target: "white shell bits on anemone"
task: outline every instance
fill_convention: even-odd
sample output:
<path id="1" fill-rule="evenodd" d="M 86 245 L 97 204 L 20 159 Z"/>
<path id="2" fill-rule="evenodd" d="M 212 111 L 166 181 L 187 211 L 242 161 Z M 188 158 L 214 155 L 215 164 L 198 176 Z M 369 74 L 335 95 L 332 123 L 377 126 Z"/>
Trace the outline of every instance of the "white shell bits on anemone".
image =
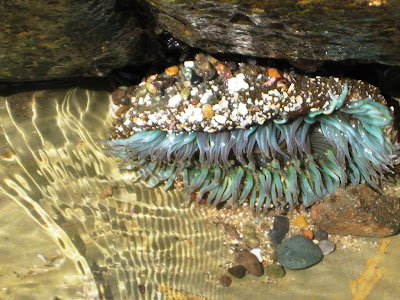
<path id="1" fill-rule="evenodd" d="M 316 77 L 274 71 L 275 77 L 270 77 L 267 67 L 255 66 L 248 73 L 246 64 L 239 62 L 237 70 L 208 79 L 205 71 L 200 68 L 200 63 L 196 60 L 178 67 L 180 71 L 174 78 L 174 83 L 165 90 L 143 94 L 143 90 L 138 88 L 133 91 L 133 98 L 152 96 L 152 105 L 137 105 L 133 103 L 128 111 L 116 118 L 115 127 L 120 129 L 125 118 L 131 118 L 130 127 L 123 131 L 112 131 L 112 141 L 103 142 L 108 152 L 123 159 L 122 167 L 135 171 L 138 178 L 152 187 L 160 185 L 170 188 L 178 181 L 182 183 L 186 200 L 198 202 L 204 198 L 209 205 L 224 205 L 234 207 L 248 200 L 254 213 L 265 213 L 272 207 L 293 207 L 300 203 L 308 206 L 347 184 L 367 183 L 378 189 L 377 182 L 384 178 L 386 172 L 390 172 L 399 148 L 385 133 L 385 128 L 392 125 L 392 116 L 377 88 L 358 80 Z M 173 107 L 168 106 L 173 96 L 183 92 L 192 95 Z M 201 106 L 210 104 L 217 112 L 209 118 L 202 118 Z M 189 84 L 183 73 L 187 74 L 189 67 L 196 75 L 196 81 Z M 147 121 L 158 117 L 163 118 L 164 122 L 152 123 Z M 222 63 L 208 57 L 213 66 Z M 138 113 L 147 116 L 139 120 L 135 117 Z M 196 89 L 196 93 L 185 92 L 187 88 Z M 159 81 L 163 81 L 166 75 L 161 72 Z M 217 85 L 218 89 L 210 88 Z"/>

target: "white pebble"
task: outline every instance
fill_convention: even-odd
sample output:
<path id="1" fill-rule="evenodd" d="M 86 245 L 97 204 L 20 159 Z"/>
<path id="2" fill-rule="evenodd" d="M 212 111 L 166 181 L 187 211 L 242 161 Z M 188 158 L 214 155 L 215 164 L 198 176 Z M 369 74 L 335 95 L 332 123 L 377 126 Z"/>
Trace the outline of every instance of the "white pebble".
<path id="1" fill-rule="evenodd" d="M 263 259 L 261 253 L 261 249 L 259 248 L 255 248 L 253 249 L 249 252 L 256 256 L 260 263 L 264 260 Z"/>
<path id="2" fill-rule="evenodd" d="M 219 123 L 220 124 L 225 124 L 227 120 L 227 117 L 223 115 L 215 115 L 214 117 L 215 121 Z"/>
<path id="3" fill-rule="evenodd" d="M 177 94 L 175 95 L 169 99 L 168 106 L 169 107 L 175 107 L 179 105 L 182 101 L 182 98 L 180 94 Z"/>
<path id="4" fill-rule="evenodd" d="M 193 68 L 194 66 L 194 62 L 192 61 L 185 61 L 184 63 L 184 67 L 187 68 Z"/>
<path id="5" fill-rule="evenodd" d="M 246 104 L 244 103 L 239 103 L 238 111 L 239 113 L 240 114 L 244 116 L 248 114 L 248 110 Z"/>
<path id="6" fill-rule="evenodd" d="M 249 84 L 245 81 L 244 82 L 244 75 L 242 74 L 238 74 L 237 76 L 232 78 L 228 79 L 228 89 L 231 93 L 236 92 L 243 89 L 247 89 L 249 88 Z M 243 75 L 243 76 L 239 76 L 239 75 Z"/>

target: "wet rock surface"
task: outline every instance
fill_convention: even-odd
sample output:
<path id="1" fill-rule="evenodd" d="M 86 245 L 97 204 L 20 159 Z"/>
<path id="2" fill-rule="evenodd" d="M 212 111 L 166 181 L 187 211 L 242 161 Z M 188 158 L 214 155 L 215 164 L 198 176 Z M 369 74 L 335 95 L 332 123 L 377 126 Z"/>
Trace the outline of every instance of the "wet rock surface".
<path id="1" fill-rule="evenodd" d="M 398 233 L 400 226 L 400 198 L 392 196 L 387 196 L 376 192 L 364 184 L 357 186 L 351 186 L 344 189 L 339 189 L 332 195 L 325 198 L 324 201 L 313 206 L 311 210 L 313 218 L 318 227 L 331 234 L 383 237 L 392 235 Z"/>
<path id="2" fill-rule="evenodd" d="M 146 17 L 144 9 L 138 6 L 119 9 L 115 5 L 115 1 L 108 0 L 102 1 L 24 1 L 1 1 L 0 6 L 0 81 L 32 81 L 56 79 L 78 76 L 103 76 L 113 69 L 129 64 L 137 63 L 141 64 L 155 59 L 158 55 L 158 46 L 156 36 L 153 31 L 152 20 Z"/>
<path id="3" fill-rule="evenodd" d="M 253 1 L 249 2 L 233 1 L 189 1 L 146 0 L 152 7 L 154 17 L 162 27 L 173 33 L 173 35 L 190 45 L 211 52 L 237 53 L 249 55 L 278 58 L 292 59 L 299 65 L 310 65 L 301 62 L 301 60 L 316 61 L 353 59 L 363 61 L 378 62 L 393 65 L 400 65 L 400 53 L 398 43 L 400 36 L 400 7 L 397 0 L 381 1 L 305 1 Z"/>
<path id="4" fill-rule="evenodd" d="M 322 259 L 323 255 L 319 247 L 311 241 L 305 237 L 300 235 L 296 235 L 298 236 L 293 236 L 279 245 L 278 253 L 279 257 L 279 264 L 288 269 L 296 270 L 303 269 L 307 268 L 316 264 Z"/>

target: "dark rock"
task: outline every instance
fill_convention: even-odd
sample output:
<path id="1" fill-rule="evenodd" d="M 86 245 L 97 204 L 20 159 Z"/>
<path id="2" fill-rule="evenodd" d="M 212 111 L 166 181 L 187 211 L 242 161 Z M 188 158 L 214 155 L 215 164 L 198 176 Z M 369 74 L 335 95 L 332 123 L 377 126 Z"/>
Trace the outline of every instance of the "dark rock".
<path id="1" fill-rule="evenodd" d="M 197 72 L 192 71 L 191 79 L 190 80 L 193 85 L 197 85 L 203 82 L 203 77 L 202 77 L 196 73 Z"/>
<path id="2" fill-rule="evenodd" d="M 94 1 L 85 0 L 72 2 L 66 1 L 30 1 L 17 0 L 0 2 L 0 38 L 1 42 L 0 81 L 34 81 L 64 78 L 78 76 L 103 76 L 113 69 L 130 64 L 142 64 L 156 60 L 160 54 L 157 37 L 153 30 L 154 26 L 143 4 L 138 4 L 129 12 L 116 10 L 114 0 Z"/>
<path id="3" fill-rule="evenodd" d="M 138 285 L 139 292 L 142 294 L 146 293 L 145 292 L 145 286 L 143 285 Z"/>
<path id="4" fill-rule="evenodd" d="M 224 276 L 220 278 L 219 281 L 221 285 L 225 287 L 229 287 L 232 281 L 230 277 L 226 276 Z"/>
<path id="5" fill-rule="evenodd" d="M 289 230 L 289 220 L 287 217 L 281 216 L 275 216 L 274 219 L 273 225 L 273 229 L 269 231 L 269 235 L 271 239 L 272 242 L 277 245 L 280 244 L 288 232 Z"/>
<path id="6" fill-rule="evenodd" d="M 235 259 L 236 263 L 242 265 L 247 271 L 256 276 L 262 276 L 264 273 L 264 269 L 262 265 L 258 260 L 256 256 L 251 253 L 247 251 L 240 251 L 235 253 Z"/>
<path id="7" fill-rule="evenodd" d="M 279 259 L 279 263 L 285 268 L 294 270 L 307 268 L 316 264 L 324 257 L 319 247 L 311 241 L 305 237 L 301 235 L 297 235 L 290 238 L 279 245 L 278 251 Z"/>
<path id="8" fill-rule="evenodd" d="M 188 1 L 146 0 L 152 7 L 154 16 L 162 27 L 171 32 L 177 38 L 194 47 L 200 48 L 212 53 L 236 53 L 261 57 L 283 58 L 298 61 L 354 60 L 384 63 L 391 65 L 400 65 L 400 7 L 397 0 L 381 1 L 368 0 L 364 1 L 353 0 L 349 1 L 300 1 L 295 0 L 283 1 L 229 1 L 215 0 L 191 1 L 189 6 Z M 297 63 L 304 67 L 305 63 Z M 323 12 L 324 18 L 320 17 Z"/>
<path id="9" fill-rule="evenodd" d="M 246 269 L 241 265 L 237 265 L 237 266 L 232 267 L 228 269 L 228 272 L 233 276 L 240 279 L 244 277 L 246 273 Z"/>
<path id="10" fill-rule="evenodd" d="M 325 197 L 324 201 L 313 206 L 311 210 L 312 216 L 318 227 L 332 234 L 383 237 L 392 235 L 398 233 L 400 226 L 400 198 L 377 193 L 366 185 L 360 185 L 358 186 L 350 186 L 345 189 L 338 188 L 333 195 Z"/>
<path id="11" fill-rule="evenodd" d="M 274 264 L 266 267 L 266 271 L 267 275 L 273 278 L 280 278 L 284 277 L 285 273 L 285 271 L 283 267 L 279 265 L 275 264 Z"/>
<path id="12" fill-rule="evenodd" d="M 315 232 L 314 237 L 316 240 L 320 241 L 328 239 L 328 233 L 324 230 L 317 230 L 319 231 Z"/>
<path id="13" fill-rule="evenodd" d="M 318 245 L 322 252 L 324 256 L 325 256 L 331 253 L 335 250 L 335 245 L 332 241 L 328 240 L 322 240 Z"/>

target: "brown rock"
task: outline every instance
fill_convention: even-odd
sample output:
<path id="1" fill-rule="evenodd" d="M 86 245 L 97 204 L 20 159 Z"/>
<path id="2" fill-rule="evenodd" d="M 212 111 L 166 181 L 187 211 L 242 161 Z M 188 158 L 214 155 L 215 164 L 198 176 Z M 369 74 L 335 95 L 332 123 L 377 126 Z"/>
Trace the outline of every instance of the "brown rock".
<path id="1" fill-rule="evenodd" d="M 241 265 L 237 265 L 237 266 L 232 267 L 228 269 L 228 272 L 233 276 L 240 279 L 244 277 L 246 273 L 246 269 Z"/>
<path id="2" fill-rule="evenodd" d="M 400 198 L 377 193 L 366 185 L 359 185 L 343 189 L 339 188 L 332 196 L 325 197 L 324 201 L 313 206 L 311 210 L 312 216 L 317 226 L 331 234 L 366 236 L 383 237 L 395 234 L 400 230 Z"/>
<path id="3" fill-rule="evenodd" d="M 224 276 L 220 278 L 219 281 L 221 285 L 225 287 L 229 287 L 232 281 L 230 277 L 226 276 Z"/>
<path id="4" fill-rule="evenodd" d="M 240 251 L 235 253 L 235 262 L 243 266 L 247 271 L 256 276 L 262 276 L 264 273 L 264 269 L 262 265 L 258 260 L 257 257 L 248 251 Z"/>

